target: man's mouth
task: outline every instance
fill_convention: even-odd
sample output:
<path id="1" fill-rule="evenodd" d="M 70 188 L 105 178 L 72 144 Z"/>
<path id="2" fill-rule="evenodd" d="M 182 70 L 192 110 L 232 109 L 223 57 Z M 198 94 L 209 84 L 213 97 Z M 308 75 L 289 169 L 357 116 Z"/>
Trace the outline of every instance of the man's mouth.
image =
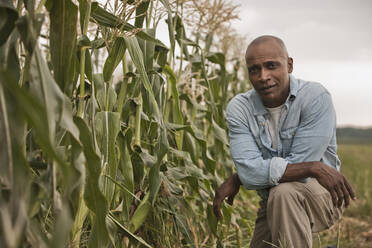
<path id="1" fill-rule="evenodd" d="M 263 92 L 266 92 L 271 91 L 269 90 L 277 86 L 276 84 L 272 84 L 274 85 L 269 85 L 261 88 L 260 90 Z"/>

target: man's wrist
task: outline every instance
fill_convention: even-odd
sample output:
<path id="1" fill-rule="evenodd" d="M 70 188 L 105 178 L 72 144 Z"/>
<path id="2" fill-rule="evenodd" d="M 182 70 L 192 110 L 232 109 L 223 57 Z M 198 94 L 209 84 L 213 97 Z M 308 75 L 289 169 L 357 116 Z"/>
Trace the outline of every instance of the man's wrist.
<path id="1" fill-rule="evenodd" d="M 318 162 L 302 162 L 300 163 L 288 164 L 286 169 L 284 173 L 279 181 L 279 183 L 295 181 L 310 177 L 318 178 L 320 170 L 320 167 L 322 163 Z"/>
<path id="2" fill-rule="evenodd" d="M 232 174 L 234 175 L 232 176 L 234 184 L 240 186 L 242 184 L 239 177 L 237 173 L 234 173 L 236 174 Z"/>
<path id="3" fill-rule="evenodd" d="M 319 169 L 320 163 L 316 162 L 309 162 L 311 163 L 309 168 L 310 168 L 311 177 L 317 178 L 318 176 Z"/>

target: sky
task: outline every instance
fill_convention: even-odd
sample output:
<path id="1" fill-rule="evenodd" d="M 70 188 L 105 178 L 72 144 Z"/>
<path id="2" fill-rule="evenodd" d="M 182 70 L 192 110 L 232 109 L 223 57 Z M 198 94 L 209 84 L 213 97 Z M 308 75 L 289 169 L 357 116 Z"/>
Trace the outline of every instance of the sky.
<path id="1" fill-rule="evenodd" d="M 239 20 L 232 21 L 232 27 L 247 38 L 247 43 L 261 35 L 270 34 L 280 37 L 286 45 L 290 56 L 294 59 L 294 76 L 305 80 L 318 82 L 325 86 L 332 95 L 337 117 L 337 126 L 372 127 L 372 0 L 242 0 L 229 0 L 234 4 L 240 5 L 238 9 Z M 157 31 L 157 38 L 169 45 L 167 28 L 164 22 Z M 246 49 L 242 48 L 242 57 Z"/>
<path id="2" fill-rule="evenodd" d="M 239 11 L 240 20 L 233 21 L 232 26 L 248 39 L 248 42 L 261 35 L 268 34 L 280 37 L 286 44 L 289 54 L 294 60 L 294 68 L 293 75 L 298 78 L 319 82 L 327 88 L 332 96 L 336 112 L 338 126 L 356 126 L 363 127 L 372 126 L 372 0 L 313 0 L 309 1 L 293 0 L 232 0 L 233 3 L 240 4 Z"/>

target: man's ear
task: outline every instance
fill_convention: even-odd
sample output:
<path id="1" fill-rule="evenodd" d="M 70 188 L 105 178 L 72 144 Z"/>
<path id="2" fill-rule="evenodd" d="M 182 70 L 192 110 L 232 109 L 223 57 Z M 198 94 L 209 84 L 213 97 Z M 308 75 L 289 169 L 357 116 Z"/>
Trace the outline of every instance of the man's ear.
<path id="1" fill-rule="evenodd" d="M 287 62 L 288 66 L 288 73 L 292 73 L 293 69 L 293 58 L 289 57 L 288 58 Z"/>

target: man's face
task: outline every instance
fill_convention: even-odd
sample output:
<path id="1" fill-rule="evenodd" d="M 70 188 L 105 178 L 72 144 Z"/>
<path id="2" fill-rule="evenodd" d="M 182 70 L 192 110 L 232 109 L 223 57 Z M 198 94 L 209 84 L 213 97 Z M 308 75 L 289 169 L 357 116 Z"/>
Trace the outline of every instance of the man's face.
<path id="1" fill-rule="evenodd" d="M 275 107 L 279 106 L 285 102 L 289 94 L 289 73 L 291 73 L 293 69 L 293 60 L 287 56 L 286 52 L 275 40 L 268 40 L 249 46 L 246 56 L 246 60 L 250 81 L 266 107 Z"/>

